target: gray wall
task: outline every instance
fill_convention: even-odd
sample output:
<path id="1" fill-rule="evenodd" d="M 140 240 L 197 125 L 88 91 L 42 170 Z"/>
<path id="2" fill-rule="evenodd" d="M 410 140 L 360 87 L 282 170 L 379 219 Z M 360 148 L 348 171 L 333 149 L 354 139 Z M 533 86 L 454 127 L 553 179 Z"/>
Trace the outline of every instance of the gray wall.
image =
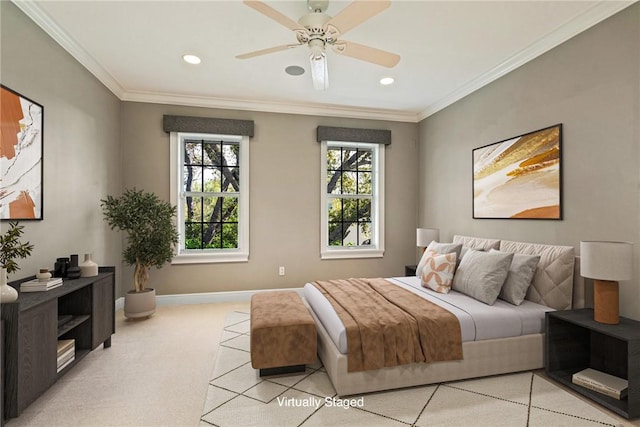
<path id="1" fill-rule="evenodd" d="M 83 254 L 92 252 L 99 265 L 120 265 L 121 240 L 117 233 L 110 231 L 102 219 L 98 201 L 107 194 L 119 192 L 121 187 L 120 172 L 120 101 L 83 67 L 10 2 L 3 0 L 0 4 L 1 34 L 1 63 L 0 76 L 3 84 L 44 106 L 44 137 L 43 148 L 44 170 L 44 221 L 21 221 L 25 228 L 24 240 L 29 240 L 35 247 L 31 257 L 19 262 L 21 270 L 11 275 L 10 280 L 35 274 L 38 268 L 46 267 L 52 269 L 56 258 L 78 253 L 82 262 Z M 9 224 L 2 222 L 0 226 L 3 232 Z"/>
<path id="2" fill-rule="evenodd" d="M 415 257 L 415 224 L 417 220 L 417 148 L 418 128 L 416 124 L 214 109 L 124 102 L 122 114 L 123 170 L 123 188 L 135 187 L 156 192 L 161 198 L 169 200 L 169 135 L 162 130 L 162 115 L 167 114 L 225 118 L 249 119 L 255 121 L 255 135 L 250 142 L 250 260 L 244 263 L 184 265 L 170 265 L 151 272 L 151 281 L 159 294 L 168 294 L 298 287 L 311 280 L 345 277 L 402 276 L 405 264 L 411 264 Z M 386 129 L 392 130 L 392 144 L 386 148 L 386 249 L 384 258 L 357 260 L 320 260 L 320 181 L 320 145 L 316 141 L 317 125 Z M 278 276 L 278 266 L 285 266 L 286 276 Z M 126 272 L 122 282 L 131 281 Z"/>
<path id="3" fill-rule="evenodd" d="M 620 283 L 621 314 L 640 320 L 640 287 L 639 283 L 640 245 L 640 4 L 632 6 L 487 86 L 421 122 L 419 126 L 419 226 L 440 228 L 442 240 L 450 239 L 454 233 L 535 242 L 569 245 L 579 248 L 579 240 L 622 240 L 635 242 L 635 272 L 633 281 Z M 564 221 L 500 220 L 472 220 L 471 149 L 552 125 L 563 122 Z"/>

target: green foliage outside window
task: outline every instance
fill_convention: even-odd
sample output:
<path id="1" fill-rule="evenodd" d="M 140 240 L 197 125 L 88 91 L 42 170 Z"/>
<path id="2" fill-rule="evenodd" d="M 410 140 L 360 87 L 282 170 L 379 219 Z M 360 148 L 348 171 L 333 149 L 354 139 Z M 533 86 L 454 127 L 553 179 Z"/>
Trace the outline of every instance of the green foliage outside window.
<path id="1" fill-rule="evenodd" d="M 328 220 L 329 246 L 363 246 L 370 245 L 372 236 L 371 209 L 371 199 L 373 195 L 372 159 L 373 153 L 371 149 L 340 147 L 329 147 L 327 151 L 327 166 Z"/>
<path id="2" fill-rule="evenodd" d="M 235 249 L 239 246 L 238 233 L 238 199 L 240 188 L 239 144 L 235 142 L 200 140 L 185 140 L 184 146 L 183 189 L 187 195 L 183 209 L 185 232 L 185 249 Z"/>

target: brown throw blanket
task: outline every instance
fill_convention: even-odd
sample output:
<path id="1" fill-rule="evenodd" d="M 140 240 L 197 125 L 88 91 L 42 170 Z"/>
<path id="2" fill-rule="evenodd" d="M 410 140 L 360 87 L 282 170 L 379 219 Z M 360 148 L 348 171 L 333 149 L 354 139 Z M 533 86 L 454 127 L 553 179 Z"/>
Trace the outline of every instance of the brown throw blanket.
<path id="1" fill-rule="evenodd" d="M 381 278 L 372 279 L 348 279 L 313 282 L 314 286 L 329 300 L 346 328 L 348 351 L 348 371 L 365 371 L 415 362 L 430 362 L 462 359 L 461 331 L 459 322 L 455 316 L 447 310 Z"/>

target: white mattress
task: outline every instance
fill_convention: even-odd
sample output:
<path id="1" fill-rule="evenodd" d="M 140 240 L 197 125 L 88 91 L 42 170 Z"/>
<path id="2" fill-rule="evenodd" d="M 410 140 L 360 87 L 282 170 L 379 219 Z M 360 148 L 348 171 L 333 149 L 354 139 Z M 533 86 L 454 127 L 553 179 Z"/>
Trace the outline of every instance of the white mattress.
<path id="1" fill-rule="evenodd" d="M 498 299 L 494 305 L 490 306 L 453 290 L 447 294 L 441 294 L 421 286 L 420 279 L 416 276 L 391 278 L 387 280 L 412 292 L 448 310 L 458 318 L 461 327 L 462 341 L 476 341 L 512 337 L 531 334 L 542 333 L 544 329 L 545 313 L 554 309 L 525 300 L 519 307 Z M 346 330 L 344 326 L 328 300 L 312 285 L 308 283 L 303 288 L 304 296 L 323 325 L 341 353 L 346 354 L 347 350 Z"/>

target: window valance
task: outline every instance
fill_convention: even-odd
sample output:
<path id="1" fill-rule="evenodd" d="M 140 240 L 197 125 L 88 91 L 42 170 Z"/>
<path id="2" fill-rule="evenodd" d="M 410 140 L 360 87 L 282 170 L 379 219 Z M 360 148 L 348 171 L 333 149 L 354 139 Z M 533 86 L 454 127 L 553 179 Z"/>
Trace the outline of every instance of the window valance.
<path id="1" fill-rule="evenodd" d="M 205 117 L 195 117 L 185 116 L 163 115 L 163 130 L 166 132 L 179 132 L 202 133 L 233 135 L 239 135 L 253 137 L 254 133 L 254 121 L 250 120 L 224 119 Z"/>
<path id="2" fill-rule="evenodd" d="M 375 143 L 387 145 L 391 144 L 391 130 L 370 129 L 350 128 L 339 127 L 319 126 L 317 128 L 317 141 L 339 141 Z"/>

